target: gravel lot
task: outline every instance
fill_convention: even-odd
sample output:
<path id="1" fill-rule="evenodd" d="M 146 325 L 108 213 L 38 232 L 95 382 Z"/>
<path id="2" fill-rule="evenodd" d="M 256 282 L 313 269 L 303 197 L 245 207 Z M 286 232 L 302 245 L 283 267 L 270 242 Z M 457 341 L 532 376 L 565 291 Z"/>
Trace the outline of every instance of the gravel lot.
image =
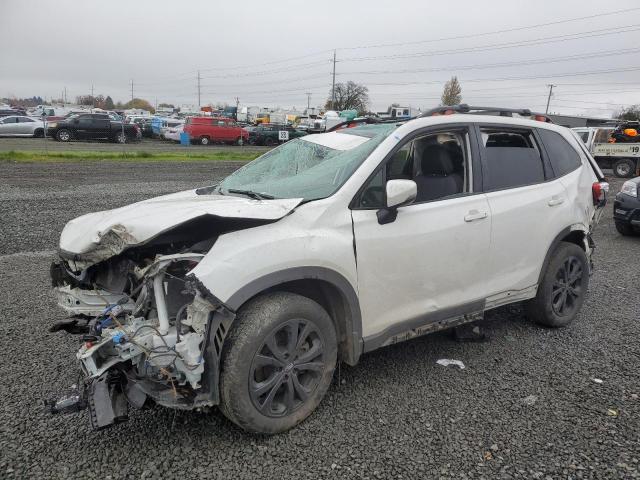
<path id="1" fill-rule="evenodd" d="M 327 397 L 313 416 L 293 431 L 274 437 L 248 436 L 215 412 L 179 412 L 158 408 L 132 414 L 129 422 L 101 432 L 91 431 L 85 414 L 52 417 L 44 413 L 40 400 L 74 384 L 76 337 L 47 331 L 48 326 L 61 317 L 49 289 L 48 267 L 60 231 L 66 221 L 82 213 L 119 206 L 159 194 L 211 183 L 232 171 L 237 164 L 201 163 L 103 164 L 0 164 L 0 335 L 4 339 L 0 353 L 1 402 L 0 417 L 0 478 L 322 478 L 640 478 L 640 343 L 638 266 L 640 255 L 640 238 L 623 238 L 614 231 L 610 204 L 596 234 L 596 270 L 591 282 L 591 292 L 579 318 L 567 329 L 551 330 L 528 323 L 518 305 L 490 312 L 484 325 L 490 338 L 486 343 L 456 343 L 444 332 L 367 354 L 356 368 L 342 366 Z M 440 358 L 461 359 L 467 368 L 443 367 L 434 363 Z M 612 189 L 618 191 L 621 181 L 612 179 Z"/>

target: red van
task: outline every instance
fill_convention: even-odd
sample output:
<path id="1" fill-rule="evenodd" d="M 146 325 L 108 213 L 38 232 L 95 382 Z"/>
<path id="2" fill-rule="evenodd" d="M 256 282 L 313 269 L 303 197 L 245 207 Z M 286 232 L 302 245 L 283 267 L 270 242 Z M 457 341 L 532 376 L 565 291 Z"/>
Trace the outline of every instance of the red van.
<path id="1" fill-rule="evenodd" d="M 233 119 L 218 117 L 188 117 L 185 122 L 184 131 L 189 134 L 191 141 L 198 142 L 203 145 L 207 145 L 213 142 L 218 143 L 233 143 L 241 145 L 247 142 L 249 134 L 244 129 L 237 125 Z"/>

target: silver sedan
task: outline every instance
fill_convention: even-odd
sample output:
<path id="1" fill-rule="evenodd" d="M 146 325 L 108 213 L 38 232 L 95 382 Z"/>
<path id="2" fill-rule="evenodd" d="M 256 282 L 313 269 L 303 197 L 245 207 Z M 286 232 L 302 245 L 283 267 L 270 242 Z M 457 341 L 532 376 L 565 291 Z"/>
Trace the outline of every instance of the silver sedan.
<path id="1" fill-rule="evenodd" d="M 42 120 L 25 116 L 8 116 L 6 117 L 0 118 L 0 137 L 12 136 L 41 137 L 44 135 L 44 126 Z"/>

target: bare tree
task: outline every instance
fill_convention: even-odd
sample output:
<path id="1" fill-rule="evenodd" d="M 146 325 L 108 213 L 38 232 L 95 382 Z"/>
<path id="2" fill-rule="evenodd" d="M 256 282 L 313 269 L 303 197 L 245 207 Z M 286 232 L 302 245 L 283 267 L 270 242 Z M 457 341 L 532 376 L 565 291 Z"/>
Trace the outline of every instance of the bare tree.
<path id="1" fill-rule="evenodd" d="M 452 76 L 450 80 L 446 82 L 444 88 L 443 93 L 441 99 L 441 105 L 446 106 L 452 105 L 456 105 L 460 103 L 462 99 L 461 92 L 461 87 L 456 76 Z"/>
<path id="2" fill-rule="evenodd" d="M 619 112 L 616 112 L 612 117 L 617 118 L 629 121 L 640 120 L 640 105 L 633 105 L 626 108 L 622 108 Z"/>
<path id="3" fill-rule="evenodd" d="M 330 109 L 338 111 L 352 109 L 356 110 L 360 113 L 367 111 L 369 101 L 368 90 L 366 86 L 350 81 L 346 82 L 348 83 L 337 83 L 335 86 L 335 101 L 332 101 L 331 90 L 329 93 L 329 97 L 325 105 L 325 109 Z"/>

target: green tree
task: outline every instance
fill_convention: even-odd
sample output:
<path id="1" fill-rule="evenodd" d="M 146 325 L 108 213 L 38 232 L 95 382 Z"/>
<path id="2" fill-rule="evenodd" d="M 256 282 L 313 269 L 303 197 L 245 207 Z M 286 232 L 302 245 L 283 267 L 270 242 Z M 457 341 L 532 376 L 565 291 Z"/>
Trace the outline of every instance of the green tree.
<path id="1" fill-rule="evenodd" d="M 461 91 L 462 93 L 461 87 L 458 80 L 456 76 L 452 76 L 450 80 L 445 83 L 444 89 L 441 98 L 441 105 L 446 106 L 452 105 L 456 105 L 461 103 L 462 98 Z"/>
<path id="2" fill-rule="evenodd" d="M 351 81 L 344 83 L 339 83 L 335 85 L 335 100 L 332 99 L 332 93 L 330 89 L 329 96 L 325 105 L 325 109 L 329 109 L 338 111 L 345 110 L 357 110 L 359 114 L 366 112 L 369 104 L 368 87 Z"/>
<path id="3" fill-rule="evenodd" d="M 115 107 L 115 105 L 112 98 L 109 96 L 107 96 L 104 102 L 104 108 L 108 110 L 113 110 Z"/>

